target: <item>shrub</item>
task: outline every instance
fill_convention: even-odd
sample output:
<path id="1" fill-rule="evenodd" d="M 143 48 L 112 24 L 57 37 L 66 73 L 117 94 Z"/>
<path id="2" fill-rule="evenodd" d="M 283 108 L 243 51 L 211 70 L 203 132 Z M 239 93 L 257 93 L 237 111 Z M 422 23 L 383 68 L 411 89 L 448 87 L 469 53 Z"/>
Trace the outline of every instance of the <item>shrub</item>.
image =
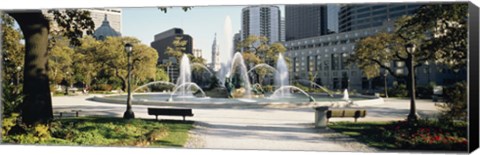
<path id="1" fill-rule="evenodd" d="M 441 119 L 445 121 L 452 122 L 453 120 L 457 120 L 466 121 L 467 117 L 467 103 L 466 82 L 465 81 L 456 83 L 452 86 L 448 87 L 444 90 L 444 94 L 445 104 L 441 105 L 442 111 Z"/>
<path id="2" fill-rule="evenodd" d="M 394 87 L 389 89 L 388 88 L 388 92 L 389 96 L 396 97 L 407 97 L 408 95 L 408 90 L 406 89 L 406 85 L 402 84 L 397 84 L 399 85 L 394 85 Z"/>
<path id="3" fill-rule="evenodd" d="M 94 91 L 95 90 L 102 91 L 111 91 L 113 87 L 111 85 L 107 84 L 97 84 L 93 86 Z"/>
<path id="4" fill-rule="evenodd" d="M 23 101 L 24 96 L 22 94 L 21 85 L 7 85 L 3 84 L 2 87 L 3 88 L 2 92 L 2 96 L 1 100 L 3 105 L 0 107 L 2 107 L 1 111 L 3 116 L 6 117 L 10 116 L 13 113 L 19 112 L 19 106 Z"/>
<path id="5" fill-rule="evenodd" d="M 12 113 L 10 117 L 3 118 L 2 123 L 2 137 L 3 137 L 7 136 L 8 132 L 15 126 L 18 119 L 19 115 L 18 113 Z"/>

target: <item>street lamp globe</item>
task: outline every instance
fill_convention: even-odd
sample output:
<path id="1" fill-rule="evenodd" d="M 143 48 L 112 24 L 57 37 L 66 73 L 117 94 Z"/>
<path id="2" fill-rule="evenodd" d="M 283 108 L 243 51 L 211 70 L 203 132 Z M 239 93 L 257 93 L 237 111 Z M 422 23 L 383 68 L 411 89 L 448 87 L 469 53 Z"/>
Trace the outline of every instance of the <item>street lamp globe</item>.
<path id="1" fill-rule="evenodd" d="M 406 48 L 409 53 L 411 53 L 415 52 L 415 44 L 410 43 L 406 45 Z"/>
<path id="2" fill-rule="evenodd" d="M 128 43 L 125 44 L 125 49 L 127 53 L 133 52 L 132 51 L 133 48 L 132 44 Z"/>

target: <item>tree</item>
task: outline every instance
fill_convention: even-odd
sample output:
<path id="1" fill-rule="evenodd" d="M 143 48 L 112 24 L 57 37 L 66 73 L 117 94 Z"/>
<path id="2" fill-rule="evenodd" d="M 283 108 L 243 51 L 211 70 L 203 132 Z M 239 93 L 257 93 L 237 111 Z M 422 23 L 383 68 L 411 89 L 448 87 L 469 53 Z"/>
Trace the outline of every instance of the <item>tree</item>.
<path id="1" fill-rule="evenodd" d="M 19 113 L 19 105 L 22 101 L 22 81 L 21 79 L 23 75 L 22 71 L 24 64 L 24 45 L 20 42 L 22 38 L 20 31 L 14 28 L 14 20 L 9 16 L 1 13 L 1 32 L 2 36 L 1 40 L 2 61 L 2 81 L 2 104 L 3 102 L 2 111 L 2 115 L 5 116 L 9 115 L 14 112 Z"/>
<path id="2" fill-rule="evenodd" d="M 48 76 L 51 81 L 53 85 L 64 85 L 65 87 L 65 94 L 68 94 L 68 87 L 73 84 L 74 80 L 73 76 L 72 76 L 74 72 L 72 67 L 73 61 L 74 50 L 69 47 L 68 41 L 64 40 L 56 43 L 52 48 L 49 53 L 48 67 L 49 73 L 48 71 Z"/>
<path id="3" fill-rule="evenodd" d="M 433 61 L 440 63 L 447 64 L 453 68 L 465 66 L 466 62 L 466 21 L 468 5 L 464 4 L 443 4 L 439 5 L 430 5 L 422 6 L 414 16 L 405 16 L 397 20 L 395 24 L 396 30 L 391 33 L 379 33 L 376 35 L 365 38 L 358 42 L 355 51 L 354 55 L 349 61 L 355 63 L 365 74 L 369 79 L 378 76 L 381 68 L 389 72 L 392 76 L 403 79 L 407 82 L 408 93 L 411 99 L 411 114 L 408 119 L 415 122 L 417 117 L 413 115 L 415 108 L 415 77 L 412 75 L 417 67 L 421 66 L 427 61 Z M 407 70 L 407 76 L 396 74 L 390 62 L 404 62 Z M 412 51 L 406 50 L 409 45 L 414 45 Z"/>
<path id="4" fill-rule="evenodd" d="M 140 41 L 138 39 L 129 37 L 107 37 L 107 39 L 101 43 L 100 47 L 97 49 L 96 60 L 94 61 L 101 62 L 101 70 L 111 76 L 115 77 L 121 81 L 122 88 L 121 88 L 124 92 L 127 87 L 127 54 L 124 48 L 124 44 L 128 42 L 133 45 L 132 58 L 132 77 L 136 83 L 150 79 L 154 79 L 156 75 L 156 64 L 158 59 L 158 55 L 155 49 L 151 48 L 146 45 L 140 44 Z"/>
<path id="5" fill-rule="evenodd" d="M 27 124 L 30 125 L 37 123 L 47 123 L 53 118 L 52 105 L 50 93 L 47 64 L 48 60 L 47 47 L 48 47 L 49 21 L 45 15 L 39 10 L 28 10 L 30 11 L 18 12 L 5 12 L 16 20 L 25 38 L 25 61 L 24 74 L 23 96 L 25 97 L 22 103 L 21 110 L 22 121 Z M 70 39 L 74 40 L 83 35 L 83 31 L 77 31 L 85 28 L 81 25 L 91 25 L 87 28 L 93 29 L 93 21 L 92 23 L 88 11 L 71 10 L 69 14 L 60 12 L 59 13 L 71 19 L 75 18 L 79 20 L 74 20 L 58 25 L 61 27 L 65 27 L 65 31 L 72 35 L 66 35 Z M 72 14 L 71 12 L 78 12 L 83 16 L 74 16 L 77 14 Z M 58 22 L 67 18 L 58 18 Z M 53 16 L 57 16 L 60 14 L 56 14 Z"/>
<path id="6" fill-rule="evenodd" d="M 175 58 L 177 63 L 180 63 L 180 61 L 182 57 L 186 50 L 187 41 L 186 40 L 182 40 L 182 37 L 175 37 L 175 38 L 172 43 L 170 47 L 169 45 L 166 50 L 166 54 L 170 56 Z"/>
<path id="7" fill-rule="evenodd" d="M 169 81 L 169 76 L 168 76 L 163 68 L 156 68 L 156 75 L 154 81 Z"/>
<path id="8" fill-rule="evenodd" d="M 97 73 L 101 70 L 98 68 L 101 68 L 100 62 L 96 61 L 97 56 L 96 52 L 97 48 L 100 44 L 101 43 L 94 38 L 90 36 L 85 36 L 87 37 L 84 37 L 80 40 L 81 44 L 75 48 L 75 53 L 73 57 L 73 61 L 72 66 L 75 79 L 75 81 L 81 81 L 84 85 L 84 87 L 89 88 L 93 80 L 97 75 Z"/>
<path id="9" fill-rule="evenodd" d="M 244 59 L 245 63 L 248 67 L 252 67 L 257 64 L 264 63 L 268 64 L 271 66 L 275 66 L 275 64 L 278 59 L 278 53 L 283 53 L 287 50 L 281 43 L 277 43 L 269 44 L 267 37 L 263 36 L 258 36 L 252 35 L 245 38 L 247 39 L 242 40 L 236 49 L 238 50 L 243 49 L 242 55 Z M 256 68 L 255 73 L 259 83 L 263 83 L 264 77 L 268 74 L 272 72 L 264 68 Z"/>

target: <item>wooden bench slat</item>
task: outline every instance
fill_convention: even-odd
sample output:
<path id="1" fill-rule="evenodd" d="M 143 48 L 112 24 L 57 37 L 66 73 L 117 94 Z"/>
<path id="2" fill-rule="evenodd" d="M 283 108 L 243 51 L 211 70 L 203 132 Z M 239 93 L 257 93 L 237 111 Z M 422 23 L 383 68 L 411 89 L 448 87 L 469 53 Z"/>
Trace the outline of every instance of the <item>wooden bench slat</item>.
<path id="1" fill-rule="evenodd" d="M 340 109 L 336 109 L 332 110 L 328 110 L 326 114 L 327 118 L 327 123 L 328 121 L 328 119 L 334 117 L 352 117 L 355 119 L 355 123 L 356 122 L 358 118 L 367 116 L 366 115 L 366 110 L 354 109 L 344 109 L 338 110 Z"/>

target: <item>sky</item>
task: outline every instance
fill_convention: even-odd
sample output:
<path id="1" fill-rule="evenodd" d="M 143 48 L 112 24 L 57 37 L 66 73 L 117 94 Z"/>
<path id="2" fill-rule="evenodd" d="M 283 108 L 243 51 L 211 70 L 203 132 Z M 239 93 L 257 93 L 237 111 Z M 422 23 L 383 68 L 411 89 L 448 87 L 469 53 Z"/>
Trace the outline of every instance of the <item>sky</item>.
<path id="1" fill-rule="evenodd" d="M 122 8 L 122 36 L 129 36 L 138 38 L 145 44 L 150 46 L 150 43 L 154 40 L 154 35 L 175 27 L 182 28 L 185 34 L 189 34 L 193 39 L 193 48 L 202 50 L 203 57 L 209 62 L 211 62 L 211 50 L 215 32 L 217 35 L 217 40 L 219 44 L 221 59 L 227 59 L 227 55 L 225 51 L 225 47 L 227 40 L 224 34 L 225 17 L 230 16 L 232 23 L 232 36 L 240 31 L 241 23 L 241 11 L 244 6 L 210 6 L 206 7 L 194 7 L 186 12 L 185 12 L 179 7 L 174 7 L 167 10 L 167 14 L 155 8 Z M 232 42 L 234 38 L 228 38 L 228 42 Z M 280 7 L 280 8 L 283 15 L 283 7 Z"/>

